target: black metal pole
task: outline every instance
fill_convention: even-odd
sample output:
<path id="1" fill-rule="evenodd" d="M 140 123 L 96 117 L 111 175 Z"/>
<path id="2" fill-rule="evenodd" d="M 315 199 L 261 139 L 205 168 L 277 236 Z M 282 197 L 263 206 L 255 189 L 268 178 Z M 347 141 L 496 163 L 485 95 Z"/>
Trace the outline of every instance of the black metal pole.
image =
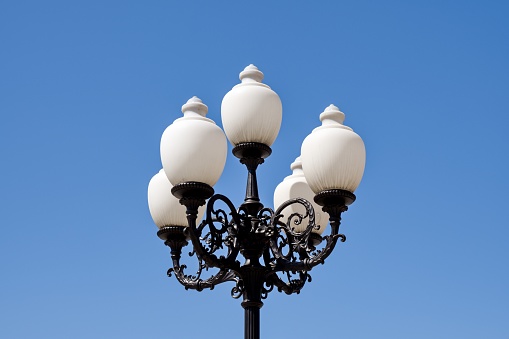
<path id="1" fill-rule="evenodd" d="M 244 339 L 260 339 L 260 306 L 254 305 L 249 306 L 242 303 L 245 310 L 245 332 Z"/>
<path id="2" fill-rule="evenodd" d="M 263 305 L 263 302 L 261 302 L 261 287 L 263 283 L 256 279 L 255 281 L 246 280 L 247 287 L 245 286 L 246 290 L 244 292 L 244 300 L 241 305 L 244 309 L 245 317 L 245 332 L 244 339 L 260 339 L 260 310 Z"/>
<path id="3" fill-rule="evenodd" d="M 254 257 L 252 262 L 249 258 L 247 261 L 247 265 L 242 266 L 240 270 L 243 284 L 243 302 L 241 304 L 245 311 L 245 339 L 260 339 L 260 309 L 263 305 L 261 299 L 262 291 L 266 269 L 259 264 Z"/>
<path id="4" fill-rule="evenodd" d="M 248 176 L 246 188 L 245 203 L 259 203 L 260 201 L 258 191 L 257 181 L 256 170 L 258 166 L 258 161 L 255 160 L 250 163 L 247 162 Z"/>
<path id="5" fill-rule="evenodd" d="M 246 194 L 243 206 L 248 215 L 255 216 L 263 208 L 258 195 L 258 190 L 256 172 L 257 167 L 264 162 L 264 158 L 268 157 L 271 153 L 270 147 L 264 144 L 253 142 L 246 143 L 241 143 L 235 146 L 232 152 L 239 159 L 242 164 L 246 165 L 248 172 L 248 176 L 246 190 Z"/>

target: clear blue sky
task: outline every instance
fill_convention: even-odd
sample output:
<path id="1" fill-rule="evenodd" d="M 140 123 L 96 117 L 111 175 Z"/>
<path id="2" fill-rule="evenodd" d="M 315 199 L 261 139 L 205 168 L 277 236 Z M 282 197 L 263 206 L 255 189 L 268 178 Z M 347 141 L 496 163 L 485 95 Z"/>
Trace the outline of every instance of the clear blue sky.
<path id="1" fill-rule="evenodd" d="M 239 301 L 229 298 L 230 284 L 205 292 L 187 291 L 165 273 L 170 264 L 169 251 L 158 238 L 147 208 L 146 190 L 149 179 L 160 169 L 159 140 L 164 128 L 181 115 L 179 107 L 195 94 L 209 106 L 209 116 L 220 124 L 220 103 L 225 93 L 238 82 L 238 73 L 251 62 L 265 72 L 265 80 L 282 98 L 284 123 L 271 155 L 259 171 L 260 193 L 265 204 L 271 206 L 273 189 L 290 172 L 289 165 L 299 153 L 301 141 L 319 123 L 318 116 L 331 102 L 346 113 L 346 123 L 362 136 L 367 146 L 367 167 L 354 204 L 344 216 L 342 230 L 348 238 L 323 265 L 312 271 L 313 280 L 297 295 L 270 294 L 261 312 L 263 338 L 313 337 L 336 338 L 509 338 L 509 222 L 507 205 L 509 186 L 509 4 L 504 1 L 228 1 L 86 1 L 5 1 L 0 4 L 0 227 L 0 338 L 240 338 L 243 330 L 243 312 Z M 241 203 L 246 170 L 229 154 L 225 172 L 215 189 Z"/>

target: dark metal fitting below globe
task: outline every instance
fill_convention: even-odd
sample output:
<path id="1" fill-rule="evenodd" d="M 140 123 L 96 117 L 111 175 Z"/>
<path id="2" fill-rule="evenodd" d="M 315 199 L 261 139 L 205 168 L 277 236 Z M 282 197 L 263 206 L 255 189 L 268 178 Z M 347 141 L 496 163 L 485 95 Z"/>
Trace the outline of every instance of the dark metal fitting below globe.
<path id="1" fill-rule="evenodd" d="M 209 185 L 204 183 L 198 182 L 185 182 L 177 185 L 172 188 L 171 191 L 174 196 L 179 199 L 198 199 L 204 201 L 211 197 L 214 193 L 214 189 Z"/>
<path id="2" fill-rule="evenodd" d="M 163 240 L 166 241 L 170 239 L 181 239 L 186 240 L 186 236 L 184 231 L 186 227 L 182 226 L 165 226 L 161 228 L 160 228 L 158 232 L 157 233 L 158 237 Z"/>
<path id="3" fill-rule="evenodd" d="M 180 252 L 182 248 L 188 244 L 187 240 L 187 236 L 185 231 L 186 227 L 182 226 L 165 226 L 160 229 L 157 233 L 158 237 L 164 241 L 165 245 L 169 246 L 172 250 L 172 256 L 176 254 L 180 258 Z"/>
<path id="4" fill-rule="evenodd" d="M 270 155 L 272 151 L 270 147 L 264 144 L 255 142 L 246 142 L 238 144 L 233 148 L 232 152 L 237 158 L 241 159 L 260 159 L 260 163 L 264 163 L 262 159 L 266 158 Z"/>
<path id="5" fill-rule="evenodd" d="M 351 204 L 356 200 L 356 196 L 352 193 L 348 191 L 339 189 L 331 189 L 322 191 L 316 195 L 315 194 L 314 200 L 318 205 L 326 207 L 333 206 L 347 206 Z"/>
<path id="6" fill-rule="evenodd" d="M 309 243 L 314 247 L 315 247 L 321 243 L 323 239 L 320 234 L 312 233 L 309 235 Z"/>

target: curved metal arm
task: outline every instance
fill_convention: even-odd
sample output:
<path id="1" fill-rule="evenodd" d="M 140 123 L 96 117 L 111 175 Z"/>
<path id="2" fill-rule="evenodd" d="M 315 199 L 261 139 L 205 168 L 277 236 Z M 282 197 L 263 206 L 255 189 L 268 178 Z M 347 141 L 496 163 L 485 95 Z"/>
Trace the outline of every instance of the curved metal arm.
<path id="1" fill-rule="evenodd" d="M 210 288 L 212 290 L 214 286 L 227 281 L 239 281 L 236 275 L 233 271 L 226 269 L 222 269 L 214 275 L 206 279 L 199 278 L 199 275 L 195 276 L 189 275 L 184 274 L 185 265 L 177 266 L 174 265 L 174 267 L 169 269 L 167 273 L 170 278 L 173 272 L 176 278 L 186 289 L 193 289 L 199 291 L 201 291 L 206 288 Z"/>
<path id="2" fill-rule="evenodd" d="M 270 247 L 275 259 L 272 263 L 273 271 L 287 271 L 291 272 L 302 271 L 309 271 L 319 264 L 323 264 L 326 259 L 334 249 L 338 239 L 344 242 L 347 238 L 342 234 L 338 234 L 342 212 L 346 211 L 347 207 L 337 208 L 334 212 L 328 211 L 330 215 L 329 221 L 331 226 L 331 234 L 323 238 L 326 242 L 322 250 L 315 250 L 314 246 L 310 243 L 310 237 L 312 230 L 319 227 L 315 223 L 313 206 L 307 200 L 300 198 L 285 201 L 275 212 L 273 218 L 273 224 L 278 225 L 279 231 L 270 239 Z M 279 220 L 284 216 L 281 213 L 284 208 L 297 203 L 303 205 L 306 209 L 306 215 L 294 214 L 289 216 L 286 225 Z M 291 226 L 292 219 L 296 223 L 300 223 L 308 217 L 309 222 L 306 228 L 303 232 L 295 232 Z M 286 241 L 283 240 L 282 245 L 278 247 L 278 239 L 283 237 L 280 233 L 284 233 L 286 237 Z M 286 243 L 289 247 L 289 253 L 285 255 L 282 253 L 282 249 Z M 298 261 L 294 253 L 299 253 L 299 259 Z"/>
<path id="3" fill-rule="evenodd" d="M 184 271 L 187 267 L 180 264 L 182 250 L 188 243 L 184 226 L 165 226 L 158 231 L 158 236 L 165 241 L 165 245 L 171 248 L 172 267 L 167 272 L 168 276 L 170 276 L 174 273 L 178 281 L 187 289 L 195 289 L 199 291 L 203 290 L 205 288 L 211 288 L 220 283 L 227 281 L 234 281 L 238 280 L 235 272 L 227 269 L 222 269 L 214 275 L 206 279 L 201 279 L 201 276 L 204 269 L 207 270 L 207 266 L 198 254 L 194 251 L 190 252 L 188 256 L 196 256 L 198 263 L 198 269 L 195 275 L 186 275 Z"/>
<path id="4" fill-rule="evenodd" d="M 239 247 L 236 241 L 236 225 L 240 225 L 240 218 L 232 202 L 227 197 L 217 194 L 210 198 L 207 204 L 206 215 L 205 220 L 203 220 L 199 227 L 196 226 L 197 212 L 193 211 L 187 210 L 188 227 L 186 230 L 197 254 L 205 263 L 206 267 L 216 267 L 222 269 L 235 269 L 239 267 L 239 263 L 235 261 L 239 251 Z M 214 210 L 214 205 L 216 201 L 221 201 L 225 203 L 229 209 L 229 214 L 220 209 Z M 219 258 L 214 254 L 218 249 L 223 248 L 223 244 L 228 247 L 228 252 L 227 256 L 220 256 Z M 202 236 L 203 231 L 208 226 L 209 231 L 206 235 Z M 220 222 L 221 227 L 217 228 L 214 223 Z M 205 245 L 201 242 L 205 240 Z M 230 215 L 232 220 L 227 216 Z M 222 237 L 227 234 L 225 238 Z"/>
<path id="5" fill-rule="evenodd" d="M 205 248 L 201 243 L 200 238 L 200 232 L 198 231 L 196 226 L 197 212 L 187 210 L 187 214 L 188 226 L 186 229 L 186 233 L 189 237 L 196 253 L 205 263 L 209 267 L 217 267 L 222 268 L 220 260 L 213 254 L 208 252 Z"/>
<path id="6" fill-rule="evenodd" d="M 304 286 L 307 281 L 311 282 L 312 278 L 307 272 L 299 272 L 299 279 L 292 279 L 290 272 L 286 272 L 288 278 L 288 282 L 284 282 L 276 273 L 271 273 L 267 278 L 267 283 L 271 285 L 276 286 L 279 292 L 284 292 L 289 295 L 295 293 L 299 293 Z"/>
<path id="7" fill-rule="evenodd" d="M 300 293 L 300 291 L 304 286 L 307 281 L 311 281 L 311 276 L 306 272 L 299 272 L 299 279 L 293 279 L 289 271 L 285 272 L 288 278 L 288 282 L 283 281 L 278 275 L 275 271 L 270 271 L 267 275 L 265 279 L 267 285 L 271 287 L 270 291 L 275 285 L 279 292 L 284 292 L 289 295 L 293 293 Z M 263 255 L 266 267 L 271 267 L 270 256 L 269 249 L 267 249 Z"/>
<path id="8" fill-rule="evenodd" d="M 309 238 L 313 229 L 319 229 L 315 222 L 314 210 L 311 204 L 306 200 L 302 198 L 297 198 L 295 199 L 291 199 L 285 202 L 273 213 L 271 223 L 275 226 L 276 230 L 270 240 L 270 247 L 274 256 L 277 261 L 294 261 L 296 258 L 294 253 L 299 253 L 301 258 L 305 252 L 312 250 L 309 247 Z M 287 219 L 286 223 L 282 223 L 281 219 L 284 215 L 281 213 L 284 209 L 293 204 L 300 204 L 306 209 L 306 213 L 303 215 L 296 213 L 291 214 Z M 304 219 L 308 219 L 308 224 L 306 228 L 303 232 L 295 232 L 294 229 L 293 224 L 298 225 L 302 223 Z M 284 255 L 283 249 L 287 247 L 288 253 Z"/>

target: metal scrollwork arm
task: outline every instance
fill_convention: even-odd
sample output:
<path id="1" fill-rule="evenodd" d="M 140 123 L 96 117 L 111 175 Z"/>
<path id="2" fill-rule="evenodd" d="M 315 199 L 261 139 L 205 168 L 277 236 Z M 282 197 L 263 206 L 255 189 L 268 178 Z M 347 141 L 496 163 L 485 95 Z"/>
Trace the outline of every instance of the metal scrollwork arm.
<path id="1" fill-rule="evenodd" d="M 197 254 L 204 262 L 207 267 L 216 267 L 221 269 L 225 269 L 229 268 L 233 269 L 238 268 L 239 264 L 235 260 L 239 252 L 239 248 L 236 242 L 236 227 L 240 222 L 240 218 L 232 202 L 227 197 L 217 194 L 210 198 L 207 204 L 205 218 L 198 227 L 196 224 L 196 214 L 187 212 L 189 226 L 186 230 Z M 221 209 L 214 209 L 214 204 L 218 201 L 225 203 L 229 210 L 229 214 Z M 226 247 L 227 251 L 226 256 L 222 255 L 218 257 L 215 252 Z"/>
<path id="2" fill-rule="evenodd" d="M 171 276 L 173 272 L 177 280 L 187 289 L 193 289 L 199 291 L 208 288 L 212 290 L 215 286 L 221 283 L 228 281 L 237 281 L 238 279 L 234 272 L 226 269 L 222 269 L 214 275 L 206 279 L 199 278 L 201 272 L 197 275 L 188 275 L 184 274 L 185 265 L 175 267 L 168 269 L 168 276 Z"/>
<path id="3" fill-rule="evenodd" d="M 198 263 L 198 267 L 197 272 L 193 275 L 185 274 L 186 265 L 180 263 L 182 248 L 187 245 L 188 235 L 187 228 L 180 226 L 169 226 L 161 229 L 157 234 L 163 239 L 165 239 L 165 244 L 171 248 L 172 267 L 168 270 L 167 275 L 170 276 L 174 274 L 177 280 L 187 289 L 194 289 L 200 291 L 206 288 L 213 289 L 215 285 L 228 281 L 237 281 L 238 279 L 235 272 L 227 269 L 221 269 L 215 274 L 206 279 L 202 279 L 201 276 L 204 270 L 208 270 L 209 267 L 195 251 L 189 253 L 189 257 L 196 256 Z"/>
<path id="4" fill-rule="evenodd" d="M 309 271 L 319 264 L 323 264 L 324 260 L 329 256 L 335 247 L 338 239 L 344 242 L 347 238 L 342 234 L 338 234 L 341 217 L 341 213 L 347 210 L 347 206 L 336 207 L 335 211 L 327 210 L 330 216 L 329 220 L 331 227 L 331 233 L 321 239 L 326 242 L 322 249 L 316 250 L 310 239 L 313 230 L 320 228 L 315 223 L 315 216 L 313 207 L 307 200 L 300 198 L 289 200 L 282 204 L 276 211 L 273 216 L 273 223 L 277 226 L 278 230 L 271 239 L 270 247 L 275 259 L 272 263 L 273 271 L 300 272 Z M 286 223 L 281 222 L 282 215 L 281 212 L 292 204 L 302 204 L 306 209 L 306 214 L 302 215 L 297 213 L 291 214 L 288 218 Z M 305 220 L 308 220 L 308 224 L 304 231 L 300 232 L 295 232 L 292 223 L 299 224 Z M 287 247 L 288 254 L 283 254 L 283 249 Z"/>

